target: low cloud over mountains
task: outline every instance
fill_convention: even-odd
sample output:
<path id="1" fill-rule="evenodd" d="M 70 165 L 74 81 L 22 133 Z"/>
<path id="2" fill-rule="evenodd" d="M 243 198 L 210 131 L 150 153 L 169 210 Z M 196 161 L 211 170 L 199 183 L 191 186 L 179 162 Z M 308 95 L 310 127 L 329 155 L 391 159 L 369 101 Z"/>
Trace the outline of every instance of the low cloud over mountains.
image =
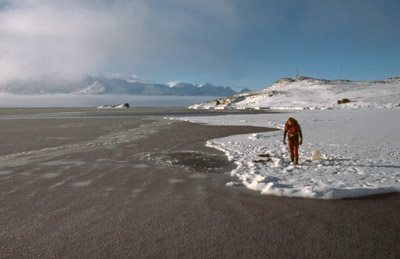
<path id="1" fill-rule="evenodd" d="M 210 83 L 198 84 L 174 82 L 173 84 L 167 84 L 151 83 L 139 80 L 133 77 L 93 75 L 87 75 L 80 79 L 71 81 L 59 80 L 50 77 L 32 80 L 16 80 L 0 85 L 0 91 L 6 93 L 30 95 L 31 94 L 57 94 L 61 93 L 66 94 L 70 93 L 77 94 L 98 94 L 100 95 L 111 94 L 162 96 L 228 96 L 249 91 L 246 87 L 240 91 L 234 91 L 231 87 L 221 86 L 217 86 Z"/>

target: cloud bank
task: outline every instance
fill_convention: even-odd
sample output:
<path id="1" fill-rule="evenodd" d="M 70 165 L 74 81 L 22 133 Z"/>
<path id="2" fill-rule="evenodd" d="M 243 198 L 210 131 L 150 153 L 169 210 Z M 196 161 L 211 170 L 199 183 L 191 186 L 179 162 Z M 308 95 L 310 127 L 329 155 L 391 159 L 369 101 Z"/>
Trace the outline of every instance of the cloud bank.
<path id="1" fill-rule="evenodd" d="M 117 70 L 131 70 L 152 66 L 156 68 L 169 62 L 173 64 L 200 63 L 205 66 L 211 56 L 215 63 L 218 57 L 213 57 L 207 45 L 207 38 L 202 38 L 201 34 L 206 34 L 209 29 L 202 19 L 206 15 L 209 22 L 214 21 L 219 24 L 228 23 L 229 10 L 222 0 L 217 4 L 210 5 L 211 1 L 201 1 L 195 4 L 187 4 L 183 1 L 172 1 L 164 7 L 162 2 L 156 1 L 77 1 L 15 0 L 0 2 L 0 81 L 6 81 L 15 78 L 30 78 L 45 75 L 55 75 L 59 77 L 72 78 L 86 73 L 105 72 L 118 72 Z M 193 10 L 197 9 L 201 14 L 195 18 L 190 18 L 191 14 L 187 9 Z"/>
<path id="2" fill-rule="evenodd" d="M 165 82 L 190 78 L 217 79 L 237 79 L 265 71 L 265 67 L 274 68 L 284 61 L 281 57 L 300 51 L 306 46 L 311 53 L 316 46 L 315 42 L 325 44 L 325 48 L 315 48 L 320 51 L 327 51 L 335 40 L 340 39 L 352 44 L 389 47 L 398 51 L 398 47 L 388 46 L 400 38 L 398 13 L 399 5 L 395 1 L 355 0 L 350 2 L 342 0 L 332 1 L 305 0 L 299 1 L 280 0 L 256 1 L 226 0 L 207 0 L 197 1 L 175 0 L 164 1 L 154 0 L 117 0 L 113 1 L 103 0 L 71 1 L 51 0 L 0 0 L 0 84 L 16 79 L 30 80 L 45 77 L 54 77 L 71 80 L 79 78 L 82 74 L 103 73 L 137 74 L 147 78 L 164 78 Z M 220 80 L 216 84 L 231 84 L 231 80 L 225 83 Z M 187 78 L 175 78 L 184 74 Z M 350 54 L 354 47 L 347 49 Z M 170 79 L 165 75 L 176 76 Z"/>

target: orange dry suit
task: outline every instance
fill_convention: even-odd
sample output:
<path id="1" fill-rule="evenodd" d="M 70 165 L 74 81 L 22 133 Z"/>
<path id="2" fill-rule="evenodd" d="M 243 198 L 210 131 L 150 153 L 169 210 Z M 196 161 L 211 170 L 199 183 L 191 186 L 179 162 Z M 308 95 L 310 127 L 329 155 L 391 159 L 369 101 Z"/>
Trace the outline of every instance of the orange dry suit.
<path id="1" fill-rule="evenodd" d="M 288 120 L 285 125 L 285 130 L 288 134 L 288 143 L 290 151 L 291 161 L 294 161 L 294 157 L 296 160 L 296 164 L 298 161 L 298 157 L 299 157 L 298 153 L 299 143 L 299 135 L 302 139 L 302 134 L 300 126 L 296 120 L 293 120 L 291 125 L 289 125 L 289 120 Z"/>

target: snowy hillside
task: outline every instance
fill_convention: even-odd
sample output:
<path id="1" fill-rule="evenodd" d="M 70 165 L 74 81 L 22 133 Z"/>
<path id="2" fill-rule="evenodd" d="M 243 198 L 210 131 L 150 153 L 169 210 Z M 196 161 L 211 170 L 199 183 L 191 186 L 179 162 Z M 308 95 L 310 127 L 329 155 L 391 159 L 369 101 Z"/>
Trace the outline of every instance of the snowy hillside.
<path id="1" fill-rule="evenodd" d="M 400 105 L 400 78 L 394 78 L 378 81 L 358 81 L 338 80 L 332 81 L 321 79 L 315 79 L 304 77 L 282 79 L 271 86 L 257 91 L 249 92 L 201 104 L 192 105 L 191 108 L 198 109 L 230 109 L 228 108 L 239 109 L 251 108 L 260 109 L 319 109 L 354 108 L 370 107 L 373 108 L 388 108 L 395 107 Z M 342 100 L 347 99 L 351 102 L 343 104 L 338 104 L 338 100 Z"/>

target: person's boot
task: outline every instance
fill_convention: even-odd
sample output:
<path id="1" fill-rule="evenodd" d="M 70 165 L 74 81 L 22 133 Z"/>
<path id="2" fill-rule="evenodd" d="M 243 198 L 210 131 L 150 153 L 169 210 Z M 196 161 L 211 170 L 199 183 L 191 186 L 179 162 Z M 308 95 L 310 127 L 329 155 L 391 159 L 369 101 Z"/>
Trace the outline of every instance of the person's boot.
<path id="1" fill-rule="evenodd" d="M 298 165 L 298 158 L 296 158 L 295 166 L 296 165 Z"/>

